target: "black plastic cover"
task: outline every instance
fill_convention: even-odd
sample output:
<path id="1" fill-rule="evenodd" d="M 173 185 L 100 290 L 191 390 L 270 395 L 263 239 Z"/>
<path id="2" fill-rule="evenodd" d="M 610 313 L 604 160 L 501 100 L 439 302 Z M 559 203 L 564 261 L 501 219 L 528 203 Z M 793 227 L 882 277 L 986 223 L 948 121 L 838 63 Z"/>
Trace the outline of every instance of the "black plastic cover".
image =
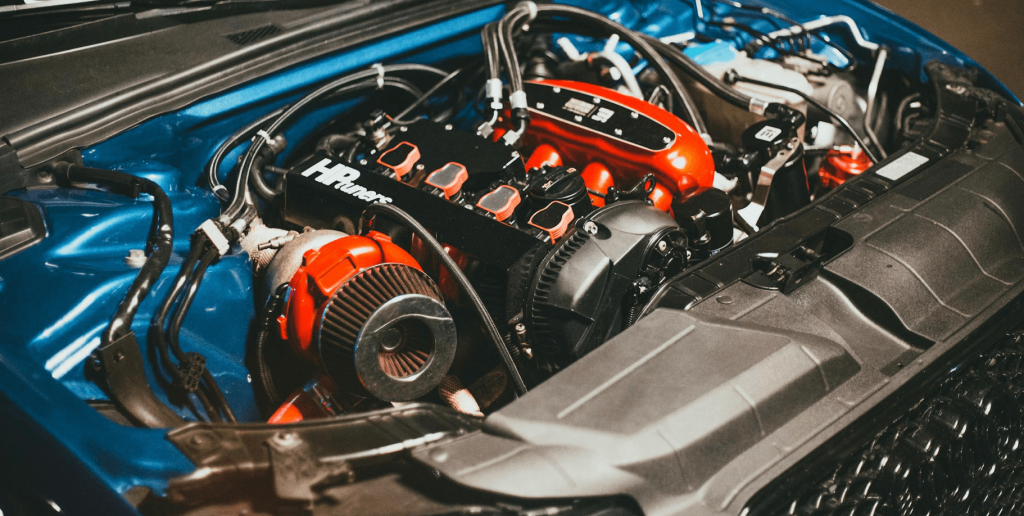
<path id="1" fill-rule="evenodd" d="M 643 506 L 656 499 L 658 504 L 693 491 L 726 464 L 816 402 L 827 397 L 861 368 L 839 344 L 809 334 L 781 331 L 762 326 L 703 317 L 672 310 L 658 310 L 485 421 L 483 431 L 414 452 L 414 457 L 464 485 L 529 498 L 588 496 L 606 492 L 611 485 L 637 500 Z"/>
<path id="2" fill-rule="evenodd" d="M 533 350 L 543 358 L 557 362 L 580 357 L 594 349 L 622 328 L 624 299 L 642 271 L 647 253 L 666 232 L 678 226 L 671 216 L 641 201 L 622 201 L 595 211 L 587 217 L 576 221 L 576 228 L 549 252 L 541 264 L 528 296 L 527 324 L 533 331 Z M 596 225 L 594 234 L 581 230 L 589 221 Z"/>
<path id="3" fill-rule="evenodd" d="M 46 228 L 39 208 L 33 204 L 24 200 L 0 195 L 0 260 L 12 255 L 41 241 L 46 236 Z"/>

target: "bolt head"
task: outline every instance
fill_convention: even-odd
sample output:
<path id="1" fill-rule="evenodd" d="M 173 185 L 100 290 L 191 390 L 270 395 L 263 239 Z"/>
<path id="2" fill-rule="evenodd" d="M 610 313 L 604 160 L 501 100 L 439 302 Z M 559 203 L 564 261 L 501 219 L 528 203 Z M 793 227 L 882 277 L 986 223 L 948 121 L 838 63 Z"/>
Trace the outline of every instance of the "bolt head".
<path id="1" fill-rule="evenodd" d="M 668 245 L 664 240 L 659 242 L 658 241 L 657 248 L 659 251 L 663 252 L 667 249 Z"/>
<path id="2" fill-rule="evenodd" d="M 596 223 L 592 221 L 588 221 L 584 223 L 583 228 L 585 232 L 591 235 L 596 235 L 599 229 Z"/>

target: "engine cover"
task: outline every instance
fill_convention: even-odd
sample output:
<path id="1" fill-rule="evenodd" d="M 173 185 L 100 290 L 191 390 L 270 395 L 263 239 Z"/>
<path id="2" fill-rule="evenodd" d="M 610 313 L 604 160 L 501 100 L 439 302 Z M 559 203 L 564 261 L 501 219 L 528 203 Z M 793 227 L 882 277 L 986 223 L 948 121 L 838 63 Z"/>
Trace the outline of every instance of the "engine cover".
<path id="1" fill-rule="evenodd" d="M 540 82 L 527 82 L 524 87 L 530 102 L 531 123 L 524 136 L 527 144 L 547 155 L 553 150 L 563 163 L 583 169 L 587 185 L 593 191 L 605 195 L 610 185 L 622 189 L 640 181 L 646 174 L 653 173 L 658 183 L 651 199 L 661 208 L 667 210 L 673 196 L 687 196 L 699 187 L 709 187 L 713 185 L 715 166 L 708 146 L 694 129 L 674 115 L 646 101 L 606 88 L 582 82 L 552 80 Z M 596 170 L 588 165 L 599 163 L 603 170 Z"/>
<path id="2" fill-rule="evenodd" d="M 541 358 L 559 363 L 572 361 L 591 351 L 632 322 L 630 311 L 665 278 L 681 270 L 685 264 L 686 236 L 671 216 L 642 201 L 624 201 L 599 209 L 577 223 L 577 229 L 544 257 L 527 296 L 528 327 L 532 328 L 533 351 Z"/>

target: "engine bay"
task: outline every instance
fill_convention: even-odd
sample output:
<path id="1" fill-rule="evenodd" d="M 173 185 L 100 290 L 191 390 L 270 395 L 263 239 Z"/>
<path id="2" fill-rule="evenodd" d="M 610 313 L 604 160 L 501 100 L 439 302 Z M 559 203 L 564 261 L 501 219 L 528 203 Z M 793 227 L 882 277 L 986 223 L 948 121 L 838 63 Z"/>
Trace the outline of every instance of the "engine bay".
<path id="1" fill-rule="evenodd" d="M 376 481 L 385 455 L 482 492 L 537 499 L 627 494 L 646 510 L 712 481 L 734 459 L 750 471 L 762 467 L 744 454 L 796 450 L 798 439 L 766 439 L 825 403 L 850 409 L 916 366 L 1019 284 L 1012 205 L 1021 187 L 1011 170 L 1021 138 L 1009 106 L 982 71 L 963 71 L 965 60 L 928 43 L 911 48 L 842 9 L 806 16 L 757 3 L 624 1 L 474 5 L 360 40 L 363 45 L 311 56 L 183 104 L 61 153 L 46 151 L 44 132 L 33 125 L 5 136 L 22 158 L 40 155 L 23 188 L 0 195 L 0 305 L 10 346 L 0 356 L 0 366 L 20 369 L 44 393 L 34 408 L 61 407 L 56 425 L 76 428 L 75 453 L 112 457 L 108 482 L 122 494 L 143 485 L 172 505 L 217 498 L 220 487 L 270 470 L 276 497 L 305 504 L 318 498 L 308 487 L 325 478 Z M 316 473 L 289 485 L 287 456 L 307 452 Z M 232 38 L 278 37 L 258 24 Z M 928 166 L 938 171 L 914 184 Z"/>
<path id="2" fill-rule="evenodd" d="M 733 13 L 785 25 L 767 36 L 729 16 L 707 31 L 655 38 L 580 7 L 523 3 L 482 29 L 479 51 L 438 63 L 386 62 L 336 77 L 221 137 L 188 208 L 173 215 L 197 220 L 219 202 L 218 215 L 196 224 L 179 271 L 150 319 L 148 359 L 113 360 L 137 344 L 130 325 L 140 297 L 159 274 L 157 244 L 124 258 L 140 274 L 110 327 L 49 359 L 56 379 L 88 363 L 86 374 L 69 376 L 85 399 L 109 399 L 120 420 L 154 427 L 194 420 L 285 423 L 368 411 L 414 402 L 438 403 L 478 417 L 500 409 L 635 323 L 666 281 L 796 211 L 865 170 L 901 144 L 915 139 L 929 109 L 904 81 L 882 77 L 889 49 L 864 40 L 846 18 L 822 19 L 811 27 L 790 23 L 769 8 L 740 8 Z M 255 321 L 241 348 L 218 349 L 216 335 L 229 330 L 210 320 L 185 319 L 204 281 L 234 259 L 250 264 L 252 277 L 206 312 L 251 302 Z M 77 163 L 53 166 L 57 184 L 128 185 Z M 848 32 L 872 66 L 858 66 L 852 52 L 819 32 L 823 27 Z M 155 170 L 147 193 L 182 189 Z M 808 261 L 821 261 L 823 249 L 806 249 Z M 767 258 L 765 276 L 775 275 L 779 264 Z"/>

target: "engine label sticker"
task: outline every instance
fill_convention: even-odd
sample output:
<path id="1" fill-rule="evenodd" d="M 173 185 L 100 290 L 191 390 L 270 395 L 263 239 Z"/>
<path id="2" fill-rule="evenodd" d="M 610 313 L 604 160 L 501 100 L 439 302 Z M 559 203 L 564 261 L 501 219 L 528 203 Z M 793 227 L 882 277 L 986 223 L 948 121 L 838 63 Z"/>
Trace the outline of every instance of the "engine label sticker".
<path id="1" fill-rule="evenodd" d="M 782 133 L 782 129 L 770 126 L 765 126 L 755 134 L 755 138 L 763 141 L 772 142 Z"/>
<path id="2" fill-rule="evenodd" d="M 607 108 L 602 107 L 598 109 L 597 113 L 592 116 L 591 119 L 601 123 L 605 123 L 616 113 L 612 110 Z"/>
<path id="3" fill-rule="evenodd" d="M 321 174 L 314 180 L 327 186 L 332 186 L 336 189 L 364 201 L 388 204 L 392 202 L 392 199 L 360 185 L 354 182 L 362 175 L 360 171 L 341 163 L 330 166 L 332 162 L 330 158 L 325 158 L 300 173 L 304 177 L 310 177 L 315 173 Z"/>
<path id="4" fill-rule="evenodd" d="M 588 116 L 594 108 L 594 105 L 585 101 L 575 98 L 571 98 L 563 105 L 563 109 L 577 115 Z"/>
<path id="5" fill-rule="evenodd" d="M 877 175 L 895 182 L 929 161 L 930 160 L 926 157 L 914 152 L 909 152 L 895 160 L 876 172 Z"/>

